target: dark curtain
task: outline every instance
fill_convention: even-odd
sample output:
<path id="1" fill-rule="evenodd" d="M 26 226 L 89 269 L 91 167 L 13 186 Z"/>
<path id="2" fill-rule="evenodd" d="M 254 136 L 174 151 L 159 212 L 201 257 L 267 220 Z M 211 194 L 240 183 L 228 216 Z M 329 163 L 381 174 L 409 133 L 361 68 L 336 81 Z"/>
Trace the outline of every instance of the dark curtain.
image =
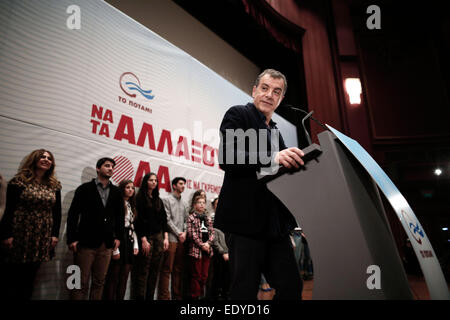
<path id="1" fill-rule="evenodd" d="M 276 40 L 287 48 L 301 54 L 302 51 L 301 44 L 301 38 L 304 32 L 303 29 L 289 21 L 272 8 L 272 6 L 264 0 L 241 0 L 244 6 L 246 11 L 258 24 L 266 29 Z"/>

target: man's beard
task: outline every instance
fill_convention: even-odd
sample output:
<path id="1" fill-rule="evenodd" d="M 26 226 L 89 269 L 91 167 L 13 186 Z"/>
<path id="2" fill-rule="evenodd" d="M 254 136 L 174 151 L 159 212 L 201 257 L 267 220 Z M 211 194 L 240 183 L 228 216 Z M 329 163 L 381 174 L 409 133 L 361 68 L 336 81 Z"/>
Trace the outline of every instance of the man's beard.
<path id="1" fill-rule="evenodd" d="M 184 187 L 183 189 L 179 188 L 175 188 L 174 191 L 176 191 L 181 194 L 184 190 Z"/>
<path id="2" fill-rule="evenodd" d="M 101 177 L 108 180 L 112 177 L 112 173 L 111 175 L 108 175 L 100 173 L 100 177 Z"/>

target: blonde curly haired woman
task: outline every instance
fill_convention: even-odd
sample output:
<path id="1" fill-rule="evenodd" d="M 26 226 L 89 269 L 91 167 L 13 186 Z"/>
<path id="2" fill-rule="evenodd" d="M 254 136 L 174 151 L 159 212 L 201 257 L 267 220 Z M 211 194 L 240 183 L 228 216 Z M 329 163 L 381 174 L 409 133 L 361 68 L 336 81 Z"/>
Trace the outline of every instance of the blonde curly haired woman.
<path id="1" fill-rule="evenodd" d="M 41 263 L 50 260 L 54 254 L 54 250 L 58 242 L 61 219 L 61 185 L 55 176 L 55 158 L 49 150 L 39 149 L 29 153 L 17 174 L 8 182 L 5 213 L 0 223 L 0 238 L 2 246 L 2 262 L 5 269 L 1 276 L 3 280 L 1 286 L 2 293 L 6 293 L 6 298 L 21 299 L 31 299 L 34 281 Z"/>

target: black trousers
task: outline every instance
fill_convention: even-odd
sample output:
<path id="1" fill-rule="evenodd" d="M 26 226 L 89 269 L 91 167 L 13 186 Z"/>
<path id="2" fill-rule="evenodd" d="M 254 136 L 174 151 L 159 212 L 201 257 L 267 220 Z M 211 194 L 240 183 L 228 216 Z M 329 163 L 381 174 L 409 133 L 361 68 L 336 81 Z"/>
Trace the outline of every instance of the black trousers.
<path id="1" fill-rule="evenodd" d="M 303 284 L 297 265 L 291 240 L 288 235 L 276 240 L 272 239 L 257 239 L 235 234 L 227 234 L 226 241 L 229 249 L 231 276 L 230 300 L 256 300 L 262 275 L 263 273 L 270 286 L 276 290 L 276 294 L 273 299 L 286 300 L 301 300 L 301 296 Z"/>
<path id="2" fill-rule="evenodd" d="M 230 280 L 230 270 L 229 261 L 225 261 L 222 255 L 215 251 L 213 258 L 214 272 L 212 280 L 211 291 L 211 295 L 213 299 L 228 299 L 229 294 Z"/>

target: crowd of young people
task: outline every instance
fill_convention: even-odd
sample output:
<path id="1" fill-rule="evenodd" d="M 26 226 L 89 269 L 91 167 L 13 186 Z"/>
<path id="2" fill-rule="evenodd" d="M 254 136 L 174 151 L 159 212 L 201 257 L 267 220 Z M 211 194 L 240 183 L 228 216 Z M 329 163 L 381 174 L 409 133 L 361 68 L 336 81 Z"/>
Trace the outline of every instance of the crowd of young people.
<path id="1" fill-rule="evenodd" d="M 195 191 L 189 205 L 180 197 L 185 189 L 186 178 L 177 177 L 172 180 L 172 193 L 164 198 L 160 198 L 158 177 L 155 173 L 149 173 L 144 176 L 137 194 L 133 181 L 125 180 L 115 186 L 111 180 L 116 162 L 111 158 L 100 158 L 96 165 L 97 177 L 77 188 L 68 211 L 67 226 L 67 247 L 73 252 L 74 264 L 80 267 L 81 275 L 81 287 L 72 289 L 70 293 L 70 299 L 115 300 L 124 300 L 130 278 L 130 299 L 138 300 L 199 299 L 205 298 L 205 290 L 211 257 L 217 252 L 222 257 L 227 244 L 217 242 L 210 213 L 206 208 L 207 201 L 205 192 L 201 190 Z M 39 148 L 28 155 L 16 175 L 8 183 L 5 209 L 0 225 L 1 254 L 0 259 L 2 295 L 10 299 L 31 299 L 36 276 L 41 264 L 53 258 L 56 245 L 58 244 L 61 224 L 61 184 L 55 177 L 55 158 L 50 151 Z M 213 289 L 216 294 L 209 298 L 219 298 L 219 290 Z M 220 289 L 221 299 L 225 296 Z"/>

